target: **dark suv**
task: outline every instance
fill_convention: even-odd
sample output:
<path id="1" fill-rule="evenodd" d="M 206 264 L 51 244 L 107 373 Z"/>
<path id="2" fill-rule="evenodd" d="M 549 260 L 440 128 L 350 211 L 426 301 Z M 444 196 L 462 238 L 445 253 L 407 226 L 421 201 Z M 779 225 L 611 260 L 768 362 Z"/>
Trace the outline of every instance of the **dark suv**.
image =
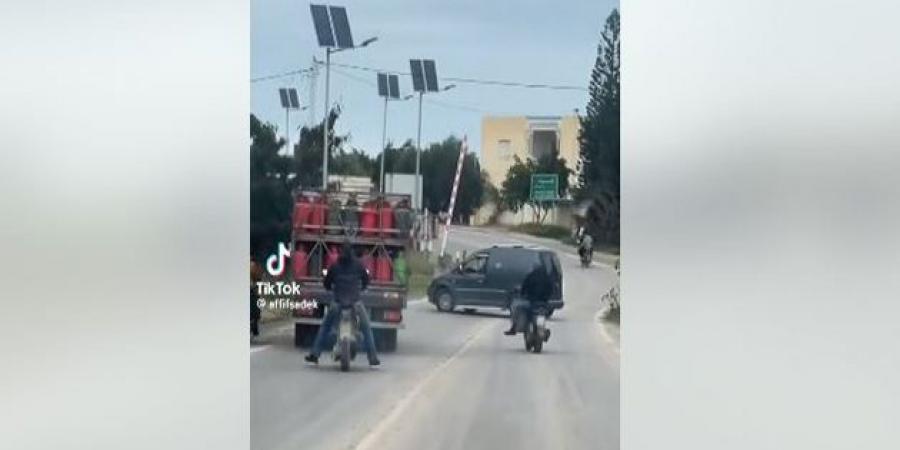
<path id="1" fill-rule="evenodd" d="M 511 291 L 519 287 L 536 262 L 540 264 L 555 281 L 554 291 L 549 302 L 552 311 L 563 307 L 562 290 L 562 269 L 557 255 L 551 250 L 542 248 L 515 246 L 495 246 L 474 253 L 453 270 L 434 279 L 428 289 L 428 300 L 441 311 L 451 311 L 456 307 L 483 307 L 508 308 Z"/>

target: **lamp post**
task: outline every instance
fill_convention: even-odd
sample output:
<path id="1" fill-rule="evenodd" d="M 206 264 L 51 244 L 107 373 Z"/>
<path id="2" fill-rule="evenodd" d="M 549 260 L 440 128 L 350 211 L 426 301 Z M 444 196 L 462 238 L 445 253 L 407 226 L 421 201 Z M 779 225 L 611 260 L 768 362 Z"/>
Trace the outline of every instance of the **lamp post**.
<path id="1" fill-rule="evenodd" d="M 286 118 L 285 135 L 285 144 L 286 154 L 290 154 L 290 143 L 291 145 L 289 126 L 290 110 L 304 110 L 305 108 L 300 108 L 299 99 L 295 88 L 279 88 L 279 95 L 282 107 L 285 109 Z"/>
<path id="2" fill-rule="evenodd" d="M 328 183 L 329 136 L 330 102 L 329 96 L 330 92 L 330 62 L 331 54 L 350 49 L 363 48 L 376 41 L 378 37 L 373 37 L 365 40 L 359 45 L 354 45 L 347 16 L 346 9 L 342 7 L 319 5 L 310 4 L 310 9 L 320 47 L 325 47 L 325 108 L 323 126 L 323 160 L 322 189 L 327 191 Z"/>
<path id="3" fill-rule="evenodd" d="M 326 46 L 326 59 L 325 63 L 326 67 L 325 82 L 325 113 L 323 133 L 323 184 L 322 189 L 327 190 L 328 167 L 329 153 L 329 131 L 330 109 L 329 99 L 330 89 L 330 58 L 331 54 L 350 49 L 363 48 L 376 41 L 378 37 L 372 37 L 362 42 L 359 46 L 333 49 Z"/>
<path id="4" fill-rule="evenodd" d="M 385 176 L 386 142 L 387 109 L 389 100 L 402 101 L 409 100 L 413 95 L 407 95 L 401 99 L 399 93 L 399 84 L 397 75 L 382 73 L 377 73 L 377 86 L 379 96 L 384 98 L 382 146 L 380 167 L 379 188 L 380 193 L 385 193 Z"/>
<path id="5" fill-rule="evenodd" d="M 386 143 L 386 134 L 387 112 L 387 106 L 389 99 L 385 97 L 384 108 L 383 128 L 382 149 L 382 154 L 380 168 L 380 189 L 381 193 L 385 193 L 385 177 Z M 408 95 L 398 100 L 401 101 L 405 101 L 413 98 L 413 95 Z"/>
<path id="6" fill-rule="evenodd" d="M 415 197 L 417 208 L 421 210 L 422 199 L 420 198 L 420 191 L 421 189 L 420 184 L 421 146 L 422 111 L 422 106 L 424 91 L 419 91 L 418 112 L 417 142 L 416 147 L 415 172 Z M 448 85 L 436 92 L 443 92 L 457 87 L 453 84 L 450 85 Z"/>

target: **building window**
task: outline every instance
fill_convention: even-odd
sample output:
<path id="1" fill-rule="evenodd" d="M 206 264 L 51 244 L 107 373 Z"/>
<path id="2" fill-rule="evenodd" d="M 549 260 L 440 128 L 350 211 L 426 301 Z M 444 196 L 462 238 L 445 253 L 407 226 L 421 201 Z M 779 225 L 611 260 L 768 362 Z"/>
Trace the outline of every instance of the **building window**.
<path id="1" fill-rule="evenodd" d="M 511 158 L 511 149 L 510 140 L 504 140 L 498 140 L 497 154 L 501 160 L 507 160 Z"/>
<path id="2" fill-rule="evenodd" d="M 558 135 L 557 130 L 551 130 L 542 129 L 538 130 L 532 130 L 531 139 L 531 157 L 537 160 L 554 153 L 558 151 Z"/>

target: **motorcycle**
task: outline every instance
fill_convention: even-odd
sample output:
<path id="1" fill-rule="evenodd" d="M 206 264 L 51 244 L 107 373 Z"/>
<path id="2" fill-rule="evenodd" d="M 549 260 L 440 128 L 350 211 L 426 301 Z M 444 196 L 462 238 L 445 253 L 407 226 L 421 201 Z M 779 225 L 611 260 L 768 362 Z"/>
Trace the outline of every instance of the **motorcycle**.
<path id="1" fill-rule="evenodd" d="M 580 255 L 581 266 L 584 268 L 590 267 L 592 261 L 592 257 L 593 249 L 582 249 L 579 251 Z"/>
<path id="2" fill-rule="evenodd" d="M 546 325 L 549 308 L 545 305 L 532 305 L 526 315 L 527 320 L 523 335 L 526 351 L 531 351 L 534 353 L 541 353 L 543 344 L 549 340 L 550 332 Z"/>
<path id="3" fill-rule="evenodd" d="M 359 343 L 363 341 L 360 333 L 358 319 L 352 306 L 346 307 L 341 307 L 340 318 L 336 340 L 332 352 L 334 361 L 339 361 L 341 371 L 345 372 L 349 370 L 350 362 L 355 358 L 359 348 Z"/>

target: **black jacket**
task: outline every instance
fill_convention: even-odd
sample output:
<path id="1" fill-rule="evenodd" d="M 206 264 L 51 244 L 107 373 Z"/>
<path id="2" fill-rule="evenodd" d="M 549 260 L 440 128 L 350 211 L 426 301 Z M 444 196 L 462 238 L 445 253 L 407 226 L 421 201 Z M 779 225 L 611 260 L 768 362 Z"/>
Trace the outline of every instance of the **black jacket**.
<path id="1" fill-rule="evenodd" d="M 368 286 L 369 282 L 369 277 L 364 267 L 355 258 L 349 259 L 342 258 L 328 270 L 323 283 L 326 290 L 333 291 L 334 299 L 337 303 L 346 306 L 351 306 L 360 300 L 360 292 Z"/>
<path id="2" fill-rule="evenodd" d="M 547 273 L 545 269 L 541 267 L 537 267 L 530 272 L 523 281 L 522 288 L 522 296 L 533 303 L 540 302 L 547 302 L 553 292 L 554 285 L 554 281 Z"/>

